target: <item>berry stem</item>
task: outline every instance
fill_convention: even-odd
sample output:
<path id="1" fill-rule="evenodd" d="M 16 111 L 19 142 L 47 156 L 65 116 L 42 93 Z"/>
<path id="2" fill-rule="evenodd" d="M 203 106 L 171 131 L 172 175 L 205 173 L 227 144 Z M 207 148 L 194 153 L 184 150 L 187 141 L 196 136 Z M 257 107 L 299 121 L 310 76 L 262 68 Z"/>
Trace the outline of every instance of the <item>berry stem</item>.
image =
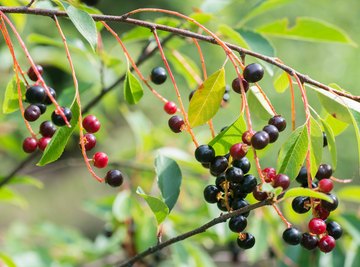
<path id="1" fill-rule="evenodd" d="M 285 224 L 287 228 L 290 228 L 291 227 L 291 223 L 288 221 L 287 220 L 282 213 L 276 204 L 272 204 L 272 206 L 278 215 Z"/>
<path id="2" fill-rule="evenodd" d="M 343 184 L 350 183 L 354 180 L 350 179 L 339 179 L 333 176 L 331 176 L 330 179 L 335 182 L 340 183 L 345 183 Z"/>

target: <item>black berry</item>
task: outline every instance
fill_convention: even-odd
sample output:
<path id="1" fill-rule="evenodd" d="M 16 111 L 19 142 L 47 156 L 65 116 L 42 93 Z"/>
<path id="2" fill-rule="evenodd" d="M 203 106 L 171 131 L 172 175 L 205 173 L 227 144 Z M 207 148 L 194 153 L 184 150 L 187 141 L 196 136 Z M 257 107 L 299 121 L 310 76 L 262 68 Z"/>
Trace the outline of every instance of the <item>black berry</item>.
<path id="1" fill-rule="evenodd" d="M 239 78 L 235 78 L 232 82 L 232 89 L 237 93 L 241 94 L 241 87 L 240 83 Z M 246 94 L 246 92 L 247 92 L 249 88 L 249 84 L 248 83 L 245 79 L 241 79 L 242 84 Z"/>
<path id="2" fill-rule="evenodd" d="M 232 217 L 229 221 L 229 229 L 234 232 L 238 233 L 243 231 L 246 228 L 247 224 L 247 220 L 245 216 L 240 215 L 238 216 Z"/>
<path id="3" fill-rule="evenodd" d="M 207 186 L 206 186 L 203 193 L 205 200 L 209 203 L 214 203 L 218 202 L 218 195 L 220 192 L 220 190 L 214 185 L 209 185 Z"/>
<path id="4" fill-rule="evenodd" d="M 252 234 L 248 233 L 241 233 L 238 238 L 237 241 L 238 246 L 243 249 L 248 249 L 252 248 L 255 244 L 255 238 Z"/>
<path id="5" fill-rule="evenodd" d="M 316 173 L 315 177 L 319 180 L 326 178 L 330 178 L 333 172 L 331 165 L 327 164 L 321 164 L 318 169 L 317 173 Z"/>
<path id="6" fill-rule="evenodd" d="M 209 145 L 201 145 L 195 149 L 195 156 L 196 160 L 202 163 L 209 163 L 213 161 L 215 157 L 215 150 Z"/>
<path id="7" fill-rule="evenodd" d="M 256 63 L 253 63 L 246 66 L 243 72 L 243 76 L 246 81 L 253 83 L 260 81 L 263 77 L 264 73 L 264 69 L 263 68 L 260 64 Z"/>
<path id="8" fill-rule="evenodd" d="M 188 98 L 189 100 L 190 102 L 196 90 L 192 90 L 189 94 Z"/>
<path id="9" fill-rule="evenodd" d="M 245 175 L 242 183 L 241 184 L 241 190 L 245 193 L 250 193 L 254 190 L 257 185 L 257 182 L 256 177 L 250 174 L 246 174 L 248 175 Z"/>
<path id="10" fill-rule="evenodd" d="M 263 131 L 267 132 L 269 136 L 269 143 L 273 143 L 278 139 L 279 133 L 278 129 L 273 125 L 266 125 L 263 129 Z"/>
<path id="11" fill-rule="evenodd" d="M 217 203 L 217 208 L 218 206 L 219 210 L 224 211 L 228 211 L 226 204 L 225 199 L 220 199 Z M 229 198 L 228 199 L 229 206 L 231 206 L 232 202 L 232 200 L 233 199 Z"/>
<path id="12" fill-rule="evenodd" d="M 215 181 L 215 184 L 218 189 L 223 192 L 224 192 L 224 187 L 226 182 L 225 175 L 226 174 L 221 174 L 223 175 L 218 176 Z"/>
<path id="13" fill-rule="evenodd" d="M 44 137 L 52 137 L 55 133 L 57 129 L 55 125 L 50 121 L 45 121 L 40 124 L 40 128 L 39 130 L 40 134 Z"/>
<path id="14" fill-rule="evenodd" d="M 66 123 L 62 116 L 59 114 L 57 110 L 56 110 L 52 113 L 51 118 L 52 122 L 56 125 L 58 126 L 62 126 L 66 125 Z M 61 107 L 62 110 L 69 124 L 72 117 L 72 113 L 70 109 L 66 107 Z"/>
<path id="15" fill-rule="evenodd" d="M 251 144 L 255 149 L 260 150 L 266 147 L 268 144 L 270 140 L 270 138 L 267 132 L 263 131 L 258 131 L 252 136 L 251 140 Z"/>
<path id="16" fill-rule="evenodd" d="M 233 160 L 232 162 L 232 166 L 240 168 L 243 172 L 244 174 L 248 173 L 251 167 L 251 164 L 249 160 L 247 159 L 249 158 L 244 157 L 238 160 Z"/>
<path id="17" fill-rule="evenodd" d="M 318 244 L 319 240 L 318 240 L 317 236 L 309 234 L 310 233 L 303 233 L 301 239 L 300 243 L 302 247 L 303 247 L 308 250 L 312 250 L 316 248 Z"/>
<path id="18" fill-rule="evenodd" d="M 41 114 L 44 114 L 45 113 L 47 108 L 45 104 L 39 103 L 35 103 L 37 104 L 32 104 L 36 106 L 40 109 Z"/>
<path id="19" fill-rule="evenodd" d="M 223 173 L 227 169 L 228 165 L 228 161 L 226 157 L 222 156 L 216 156 L 212 162 L 211 161 L 210 167 L 210 171 L 212 175 L 217 176 L 218 176 Z"/>
<path id="20" fill-rule="evenodd" d="M 150 77 L 152 82 L 156 84 L 161 84 L 165 82 L 167 78 L 167 74 L 165 69 L 162 67 L 155 67 L 157 68 L 152 69 Z"/>
<path id="21" fill-rule="evenodd" d="M 292 202 L 292 209 L 297 213 L 301 214 L 305 213 L 309 211 L 311 207 L 307 204 L 310 204 L 310 199 L 309 197 L 305 197 L 299 196 L 295 198 L 294 198 Z"/>
<path id="22" fill-rule="evenodd" d="M 28 77 L 33 81 L 37 81 L 38 79 L 38 78 L 33 68 L 31 67 L 30 67 L 27 72 Z M 43 71 L 43 67 L 40 65 L 36 65 L 36 68 L 40 75 L 42 75 Z"/>
<path id="23" fill-rule="evenodd" d="M 261 191 L 259 187 L 260 186 L 256 186 L 253 191 L 254 192 L 252 192 L 255 199 L 259 201 L 262 201 L 268 198 L 269 196 L 268 192 L 264 191 Z"/>
<path id="24" fill-rule="evenodd" d="M 123 182 L 123 174 L 118 170 L 112 170 L 108 171 L 105 177 L 105 182 L 111 186 L 114 187 L 122 186 L 121 185 Z"/>
<path id="25" fill-rule="evenodd" d="M 25 94 L 26 98 L 26 101 L 33 104 L 39 103 L 43 103 L 46 97 L 46 93 L 44 88 L 40 86 L 32 86 L 27 89 Z"/>
<path id="26" fill-rule="evenodd" d="M 298 229 L 294 228 L 290 227 L 292 228 L 287 228 L 283 233 L 282 237 L 284 241 L 288 244 L 293 245 L 297 245 L 300 243 L 302 236 L 302 234 Z"/>
<path id="27" fill-rule="evenodd" d="M 335 240 L 340 238 L 342 236 L 343 232 L 342 228 L 341 227 L 338 223 L 334 221 L 327 222 L 326 229 L 329 235 L 333 237 Z"/>
<path id="28" fill-rule="evenodd" d="M 299 173 L 296 178 L 296 181 L 301 184 L 307 184 L 307 171 L 306 167 L 302 166 L 299 172 Z"/>
<path id="29" fill-rule="evenodd" d="M 281 131 L 285 130 L 286 126 L 286 120 L 280 115 L 275 115 L 275 116 L 271 118 L 268 122 L 268 124 L 273 125 L 277 128 L 279 132 L 283 132 Z"/>
<path id="30" fill-rule="evenodd" d="M 336 196 L 332 194 L 328 194 L 328 195 L 333 201 L 333 203 L 325 201 L 326 200 L 321 200 L 320 204 L 321 204 L 322 207 L 326 210 L 330 212 L 335 210 L 338 206 L 338 200 Z"/>
<path id="31" fill-rule="evenodd" d="M 245 200 L 241 198 L 237 198 L 236 200 L 235 198 L 232 202 L 231 208 L 234 210 L 239 210 L 237 209 L 243 208 L 249 205 L 249 203 Z M 250 213 L 250 211 L 243 213 L 241 213 L 242 216 L 247 217 Z"/>
<path id="32" fill-rule="evenodd" d="M 328 144 L 327 137 L 325 133 L 326 132 L 321 133 L 323 134 L 323 147 L 326 147 Z"/>
<path id="33" fill-rule="evenodd" d="M 175 133 L 180 133 L 184 124 L 184 122 L 182 118 L 176 115 L 173 115 L 168 121 L 168 125 L 171 130 Z"/>
<path id="34" fill-rule="evenodd" d="M 225 175 L 227 181 L 232 182 L 239 183 L 244 180 L 242 179 L 244 178 L 243 173 L 241 169 L 236 167 L 231 167 L 227 169 Z"/>
<path id="35" fill-rule="evenodd" d="M 53 104 L 52 103 L 52 102 L 49 96 L 48 97 L 47 93 L 44 101 L 44 104 L 49 105 Z M 53 88 L 49 87 L 47 88 L 49 89 L 51 95 L 55 100 L 56 98 L 56 92 Z"/>
<path id="36" fill-rule="evenodd" d="M 27 107 L 24 112 L 24 116 L 26 120 L 31 122 L 34 121 L 35 121 L 40 117 L 41 113 L 40 108 L 38 106 L 34 105 L 31 105 Z"/>

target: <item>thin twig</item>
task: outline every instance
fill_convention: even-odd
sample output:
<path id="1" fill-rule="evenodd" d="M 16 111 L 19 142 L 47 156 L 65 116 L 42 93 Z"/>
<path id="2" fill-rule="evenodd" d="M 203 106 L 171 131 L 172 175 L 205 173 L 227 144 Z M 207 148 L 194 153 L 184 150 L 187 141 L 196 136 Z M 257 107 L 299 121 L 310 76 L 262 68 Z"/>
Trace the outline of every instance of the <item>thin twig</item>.
<path id="1" fill-rule="evenodd" d="M 30 8 L 35 1 L 36 0 L 31 0 L 27 6 L 26 4 L 26 8 Z"/>

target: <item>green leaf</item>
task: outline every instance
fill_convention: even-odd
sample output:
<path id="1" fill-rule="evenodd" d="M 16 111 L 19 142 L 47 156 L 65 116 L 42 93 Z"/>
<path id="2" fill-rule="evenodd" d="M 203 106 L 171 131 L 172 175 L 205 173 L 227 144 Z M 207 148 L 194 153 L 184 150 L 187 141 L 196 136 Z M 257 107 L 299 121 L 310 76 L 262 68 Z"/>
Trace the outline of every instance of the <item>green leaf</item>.
<path id="1" fill-rule="evenodd" d="M 310 197 L 320 199 L 322 199 L 328 202 L 333 203 L 333 202 L 332 198 L 325 194 L 317 191 L 312 190 L 312 189 L 300 187 L 295 187 L 297 188 L 292 188 L 286 191 L 283 197 L 283 199 L 285 199 L 291 197 L 295 197 L 299 196 Z"/>
<path id="2" fill-rule="evenodd" d="M 125 42 L 126 41 L 140 41 L 147 40 L 153 35 L 151 31 L 147 28 L 141 27 L 134 27 L 134 28 L 128 31 L 127 31 L 122 35 L 121 40 Z"/>
<path id="3" fill-rule="evenodd" d="M 217 112 L 220 106 L 225 90 L 226 83 L 225 82 L 225 72 L 224 68 L 221 68 L 206 79 L 203 83 L 195 92 L 190 102 L 188 114 L 189 118 L 189 122 L 192 127 L 195 127 L 203 124 L 210 120 Z"/>
<path id="4" fill-rule="evenodd" d="M 9 185 L 14 184 L 18 184 L 31 185 L 36 187 L 40 189 L 44 187 L 43 183 L 39 180 L 29 176 L 25 176 L 26 175 L 22 176 L 14 176 L 7 184 Z M 2 179 L 2 178 L 0 179 L 1 181 Z"/>
<path id="5" fill-rule="evenodd" d="M 180 188 L 182 179 L 182 174 L 180 169 L 177 163 L 172 159 L 167 157 L 160 154 L 156 157 L 155 162 L 155 169 L 157 176 L 157 182 L 163 198 L 170 212 L 176 203 L 180 192 Z"/>
<path id="6" fill-rule="evenodd" d="M 270 106 L 266 100 L 263 94 L 262 94 L 257 86 L 251 86 L 247 94 L 249 106 L 252 113 L 256 115 L 260 118 L 267 121 L 272 117 L 275 115 Z"/>
<path id="7" fill-rule="evenodd" d="M 285 92 L 286 90 L 289 86 L 289 81 L 287 72 L 281 71 L 278 75 L 274 77 L 273 82 L 274 87 L 276 91 L 276 92 L 281 93 Z"/>
<path id="8" fill-rule="evenodd" d="M 343 122 L 333 117 L 331 114 L 327 114 L 325 118 L 326 123 L 327 123 L 332 130 L 334 134 L 334 136 L 338 136 L 339 135 L 343 132 L 348 128 L 349 124 Z"/>
<path id="9" fill-rule="evenodd" d="M 360 203 L 360 186 L 354 185 L 350 185 L 352 186 L 347 186 L 343 187 L 336 192 L 337 195 L 339 199 L 340 199 L 343 201 L 349 201 L 357 203 Z"/>
<path id="10" fill-rule="evenodd" d="M 136 104 L 139 102 L 143 95 L 143 89 L 140 82 L 138 80 L 131 72 L 129 69 L 126 74 L 125 80 L 124 83 L 124 96 L 126 101 L 130 104 Z"/>
<path id="11" fill-rule="evenodd" d="M 7 202 L 11 204 L 15 205 L 22 208 L 26 208 L 28 205 L 27 201 L 20 195 L 18 193 L 11 189 L 7 187 L 1 187 L 0 190 L 0 202 Z"/>
<path id="12" fill-rule="evenodd" d="M 147 203 L 151 209 L 154 214 L 157 221 L 158 225 L 162 223 L 166 218 L 169 213 L 169 209 L 168 207 L 162 200 L 152 196 L 145 194 L 141 187 L 138 187 L 136 191 L 136 193 L 142 197 Z"/>
<path id="13" fill-rule="evenodd" d="M 285 143 L 282 146 L 280 150 L 277 162 L 277 167 L 278 173 L 283 173 L 289 176 L 290 179 L 293 180 L 296 178 L 306 157 L 308 145 L 308 136 L 307 129 L 304 124 L 295 130 L 289 137 Z"/>
<path id="14" fill-rule="evenodd" d="M 210 13 L 205 13 L 201 11 L 202 12 L 196 12 L 189 15 L 189 17 L 204 25 L 206 23 L 214 19 L 214 15 Z"/>
<path id="15" fill-rule="evenodd" d="M 290 39 L 310 41 L 317 42 L 331 42 L 342 43 L 351 45 L 356 46 L 356 43 L 341 29 L 333 25 L 318 19 L 303 17 L 298 17 L 294 26 L 289 28 L 289 22 L 287 18 L 282 19 L 274 21 L 270 23 L 259 27 L 257 31 L 264 34 L 273 36 L 278 37 Z"/>
<path id="16" fill-rule="evenodd" d="M 0 253 L 0 264 L 1 262 L 5 264 L 6 265 L 2 267 L 16 267 L 16 265 L 12 260 L 10 257 L 5 254 L 1 252 Z"/>
<path id="17" fill-rule="evenodd" d="M 200 8 L 203 12 L 211 13 L 215 13 L 221 10 L 225 7 L 231 3 L 231 1 L 229 0 L 220 0 L 222 1 L 214 0 L 205 0 L 202 4 Z"/>
<path id="18" fill-rule="evenodd" d="M 360 165 L 360 113 L 353 111 L 355 110 L 349 109 L 349 113 L 351 116 L 353 126 L 355 131 L 358 147 L 358 159 Z M 359 171 L 360 173 L 360 168 Z"/>
<path id="19" fill-rule="evenodd" d="M 225 24 L 220 24 L 218 30 L 223 37 L 230 39 L 236 44 L 244 48 L 249 49 L 249 46 L 246 41 L 241 35 L 238 31 L 235 30 L 231 27 Z"/>
<path id="20" fill-rule="evenodd" d="M 55 161 L 61 156 L 70 137 L 74 131 L 78 122 L 79 114 L 80 110 L 78 105 L 75 100 L 71 108 L 72 114 L 72 118 L 70 122 L 71 127 L 64 126 L 58 128 L 54 136 L 52 137 L 50 142 L 43 153 L 41 158 L 37 164 L 37 166 L 43 166 L 50 163 Z"/>
<path id="21" fill-rule="evenodd" d="M 229 150 L 232 145 L 239 142 L 241 139 L 242 141 L 242 136 L 243 132 L 245 132 L 247 128 L 246 123 L 244 119 L 242 113 L 237 120 L 224 130 L 218 134 L 215 138 L 210 141 L 209 143 L 214 149 L 217 155 L 224 154 L 228 153 Z"/>
<path id="22" fill-rule="evenodd" d="M 5 92 L 2 109 L 4 114 L 12 113 L 13 112 L 19 109 L 18 90 L 17 86 L 16 75 L 14 75 L 7 85 Z M 24 97 L 26 90 L 26 89 L 25 85 L 20 79 L 20 86 L 21 92 Z"/>
<path id="23" fill-rule="evenodd" d="M 73 24 L 83 37 L 88 41 L 94 51 L 97 44 L 97 31 L 95 22 L 91 16 L 86 12 L 64 2 L 62 2 L 63 7 L 64 5 L 65 10 Z"/>
<path id="24" fill-rule="evenodd" d="M 323 119 L 321 119 L 321 124 L 322 122 L 323 127 L 327 140 L 328 148 L 330 152 L 332 161 L 332 166 L 333 170 L 335 170 L 337 166 L 337 150 L 336 146 L 335 137 L 334 133 L 332 129 L 327 122 Z"/>
<path id="25" fill-rule="evenodd" d="M 311 143 L 310 150 L 311 170 L 311 177 L 315 177 L 317 171 L 320 164 L 321 164 L 323 147 L 323 137 L 322 130 L 318 122 L 312 117 L 311 116 L 310 123 Z"/>
<path id="26" fill-rule="evenodd" d="M 119 192 L 116 197 L 113 203 L 112 210 L 112 212 L 117 221 L 122 222 L 124 222 L 131 218 L 132 210 L 132 202 L 136 200 L 131 198 L 131 194 L 129 190 L 124 190 L 120 192 Z"/>

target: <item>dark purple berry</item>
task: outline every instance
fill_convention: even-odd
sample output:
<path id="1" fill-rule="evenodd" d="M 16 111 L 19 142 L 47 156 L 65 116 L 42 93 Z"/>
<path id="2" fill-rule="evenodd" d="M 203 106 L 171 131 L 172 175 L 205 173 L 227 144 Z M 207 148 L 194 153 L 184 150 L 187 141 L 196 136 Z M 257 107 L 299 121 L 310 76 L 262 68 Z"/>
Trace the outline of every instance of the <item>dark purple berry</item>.
<path id="1" fill-rule="evenodd" d="M 224 211 L 228 211 L 228 208 L 227 210 L 225 199 L 220 199 L 217 203 L 217 208 L 218 206 L 219 210 Z M 232 204 L 232 200 L 229 196 L 228 201 L 230 208 Z"/>
<path id="2" fill-rule="evenodd" d="M 31 105 L 27 107 L 24 112 L 24 117 L 27 121 L 31 122 L 35 121 L 40 117 L 41 113 L 40 108 L 38 106 L 34 105 Z"/>
<path id="3" fill-rule="evenodd" d="M 268 198 L 269 196 L 268 192 L 264 191 L 261 191 L 259 187 L 260 186 L 256 186 L 252 193 L 253 193 L 254 198 L 259 201 L 262 201 Z"/>
<path id="4" fill-rule="evenodd" d="M 333 203 L 329 202 L 328 202 L 325 200 L 321 200 L 321 202 L 320 203 L 323 208 L 330 212 L 335 210 L 338 206 L 338 200 L 336 196 L 332 194 L 328 194 L 328 195 L 333 201 Z"/>
<path id="5" fill-rule="evenodd" d="M 182 118 L 176 115 L 173 115 L 168 121 L 168 125 L 171 130 L 175 133 L 179 133 L 181 132 L 184 125 L 185 124 Z"/>
<path id="6" fill-rule="evenodd" d="M 237 93 L 241 94 L 241 87 L 240 83 L 239 78 L 235 78 L 232 82 L 232 89 Z M 245 93 L 247 92 L 249 88 L 249 84 L 248 83 L 245 79 L 241 79 L 243 87 L 245 91 Z"/>
<path id="7" fill-rule="evenodd" d="M 323 236 L 320 240 L 318 244 L 319 249 L 323 252 L 327 253 L 333 250 L 336 244 L 336 243 L 335 239 L 331 236 L 327 235 L 328 236 Z"/>
<path id="8" fill-rule="evenodd" d="M 319 240 L 318 240 L 317 236 L 309 234 L 310 233 L 303 233 L 301 239 L 300 243 L 302 247 L 303 247 L 308 250 L 312 250 L 316 248 L 318 244 Z"/>
<path id="9" fill-rule="evenodd" d="M 250 193 L 254 190 L 257 185 L 257 182 L 256 177 L 250 174 L 246 174 L 248 175 L 245 175 L 243 181 L 241 183 L 241 188 L 242 192 L 246 193 Z"/>
<path id="10" fill-rule="evenodd" d="M 41 114 L 44 114 L 45 113 L 47 108 L 45 104 L 39 103 L 35 103 L 37 104 L 32 104 L 36 106 L 40 109 Z"/>
<path id="11" fill-rule="evenodd" d="M 52 114 L 51 117 L 51 119 L 54 124 L 58 126 L 62 126 L 66 125 L 66 123 L 62 116 L 60 114 L 56 109 Z M 72 113 L 70 109 L 66 107 L 61 107 L 62 110 L 69 124 L 72 117 Z"/>
<path id="12" fill-rule="evenodd" d="M 45 105 L 51 105 L 52 103 L 52 102 L 49 96 L 46 94 L 46 96 L 44 102 Z M 56 92 L 53 88 L 49 87 L 47 88 L 49 89 L 51 95 L 55 100 L 56 98 Z"/>
<path id="13" fill-rule="evenodd" d="M 37 148 L 37 144 L 38 144 L 36 139 L 32 137 L 28 137 L 24 139 L 22 147 L 23 147 L 23 151 L 27 153 L 31 153 L 35 151 Z"/>
<path id="14" fill-rule="evenodd" d="M 45 121 L 40 124 L 40 128 L 39 130 L 40 134 L 44 137 L 52 137 L 55 133 L 57 129 L 55 125 L 50 121 Z"/>
<path id="15" fill-rule="evenodd" d="M 229 229 L 234 232 L 236 233 L 240 233 L 241 232 L 245 229 L 247 225 L 247 221 L 246 217 L 245 217 L 241 215 L 233 217 L 229 220 Z"/>
<path id="16" fill-rule="evenodd" d="M 291 228 L 287 228 L 283 233 L 282 237 L 285 242 L 290 245 L 298 245 L 300 242 L 302 237 L 302 233 L 297 229 L 292 227 Z"/>
<path id="17" fill-rule="evenodd" d="M 30 67 L 27 72 L 28 77 L 33 81 L 37 81 L 38 79 L 38 78 L 33 68 L 31 67 Z M 40 75 L 44 74 L 43 73 L 43 67 L 40 65 L 36 65 L 36 68 Z"/>
<path id="18" fill-rule="evenodd" d="M 237 239 L 237 243 L 240 248 L 244 249 L 248 249 L 252 248 L 255 244 L 255 238 L 252 234 L 248 233 L 241 233 Z"/>
<path id="19" fill-rule="evenodd" d="M 155 67 L 151 72 L 150 78 L 152 82 L 159 85 L 165 82 L 167 78 L 167 74 L 165 69 L 162 67 Z"/>
<path id="20" fill-rule="evenodd" d="M 232 202 L 231 208 L 233 209 L 231 210 L 237 210 L 245 207 L 249 205 L 249 203 L 245 200 L 241 198 L 235 198 Z M 241 213 L 242 216 L 247 217 L 250 213 L 250 211 L 243 213 Z"/>
<path id="21" fill-rule="evenodd" d="M 215 184 L 218 189 L 223 192 L 224 192 L 224 187 L 226 182 L 225 175 L 226 174 L 221 174 L 223 175 L 218 176 L 215 181 Z"/>
<path id="22" fill-rule="evenodd" d="M 192 90 L 189 95 L 188 98 L 190 102 L 193 96 L 196 91 L 197 90 Z"/>
<path id="23" fill-rule="evenodd" d="M 338 223 L 334 221 L 331 221 L 326 224 L 326 229 L 328 233 L 328 235 L 332 236 L 335 240 L 340 238 L 342 236 L 343 232 L 342 228 L 341 227 Z"/>
<path id="24" fill-rule="evenodd" d="M 26 101 L 33 104 L 39 103 L 43 103 L 46 97 L 46 93 L 44 88 L 40 86 L 32 86 L 27 89 L 25 94 L 26 98 Z"/>
<path id="25" fill-rule="evenodd" d="M 232 162 L 232 166 L 239 168 L 243 171 L 244 174 L 248 173 L 251 167 L 251 164 L 249 160 L 247 159 L 249 158 L 244 157 L 238 160 L 233 160 Z"/>
<path id="26" fill-rule="evenodd" d="M 274 188 L 278 187 L 282 187 L 283 190 L 285 190 L 289 187 L 290 183 L 290 180 L 288 176 L 284 174 L 277 174 L 274 179 L 273 182 L 273 186 Z"/>
<path id="27" fill-rule="evenodd" d="M 253 83 L 260 81 L 263 77 L 264 73 L 264 69 L 263 68 L 260 64 L 256 63 L 253 63 L 246 66 L 243 72 L 243 76 L 246 81 Z"/>
<path id="28" fill-rule="evenodd" d="M 42 151 L 44 151 L 49 143 L 50 143 L 51 139 L 50 137 L 43 137 L 39 139 L 38 142 L 38 148 Z"/>
<path id="29" fill-rule="evenodd" d="M 242 179 L 244 178 L 243 173 L 241 169 L 236 167 L 231 167 L 227 169 L 225 175 L 227 181 L 232 182 L 239 183 L 244 180 Z"/>
<path id="30" fill-rule="evenodd" d="M 209 163 L 213 161 L 215 157 L 215 150 L 209 145 L 201 145 L 197 147 L 195 151 L 195 156 L 196 160 L 202 163 Z"/>
<path id="31" fill-rule="evenodd" d="M 297 213 L 301 214 L 305 213 L 309 211 L 311 207 L 309 204 L 310 204 L 310 198 L 308 197 L 299 196 L 295 198 L 294 198 L 292 202 L 292 209 Z"/>
<path id="32" fill-rule="evenodd" d="M 214 203 L 218 202 L 218 196 L 220 192 L 220 190 L 214 185 L 209 185 L 207 186 L 206 186 L 203 193 L 205 200 L 209 203 Z"/>
<path id="33" fill-rule="evenodd" d="M 84 135 L 85 149 L 86 151 L 90 151 L 91 149 L 95 147 L 96 143 L 96 138 L 93 134 L 89 133 L 88 133 Z"/>
<path id="34" fill-rule="evenodd" d="M 212 175 L 217 176 L 218 176 L 223 173 L 227 169 L 228 165 L 228 161 L 226 157 L 222 156 L 216 156 L 212 162 L 211 161 L 210 167 L 210 171 Z"/>
<path id="35" fill-rule="evenodd" d="M 268 144 L 270 140 L 270 138 L 267 132 L 263 131 L 258 131 L 252 136 L 251 140 L 251 144 L 255 149 L 260 150 L 266 147 Z"/>
<path id="36" fill-rule="evenodd" d="M 333 172 L 331 165 L 327 164 L 321 164 L 318 169 L 317 173 L 316 173 L 315 177 L 319 180 L 326 178 L 330 178 Z"/>
<path id="37" fill-rule="evenodd" d="M 273 125 L 277 128 L 279 132 L 281 132 L 285 130 L 286 126 L 286 120 L 280 115 L 275 115 L 275 116 L 270 119 L 269 118 L 268 124 Z"/>
<path id="38" fill-rule="evenodd" d="M 114 187 L 122 186 L 121 185 L 123 182 L 123 174 L 118 170 L 112 170 L 108 171 L 105 177 L 105 182 L 111 186 Z"/>
<path id="39" fill-rule="evenodd" d="M 269 136 L 269 143 L 273 143 L 278 139 L 279 133 L 278 129 L 273 125 L 266 125 L 263 129 L 263 131 L 267 132 Z"/>

